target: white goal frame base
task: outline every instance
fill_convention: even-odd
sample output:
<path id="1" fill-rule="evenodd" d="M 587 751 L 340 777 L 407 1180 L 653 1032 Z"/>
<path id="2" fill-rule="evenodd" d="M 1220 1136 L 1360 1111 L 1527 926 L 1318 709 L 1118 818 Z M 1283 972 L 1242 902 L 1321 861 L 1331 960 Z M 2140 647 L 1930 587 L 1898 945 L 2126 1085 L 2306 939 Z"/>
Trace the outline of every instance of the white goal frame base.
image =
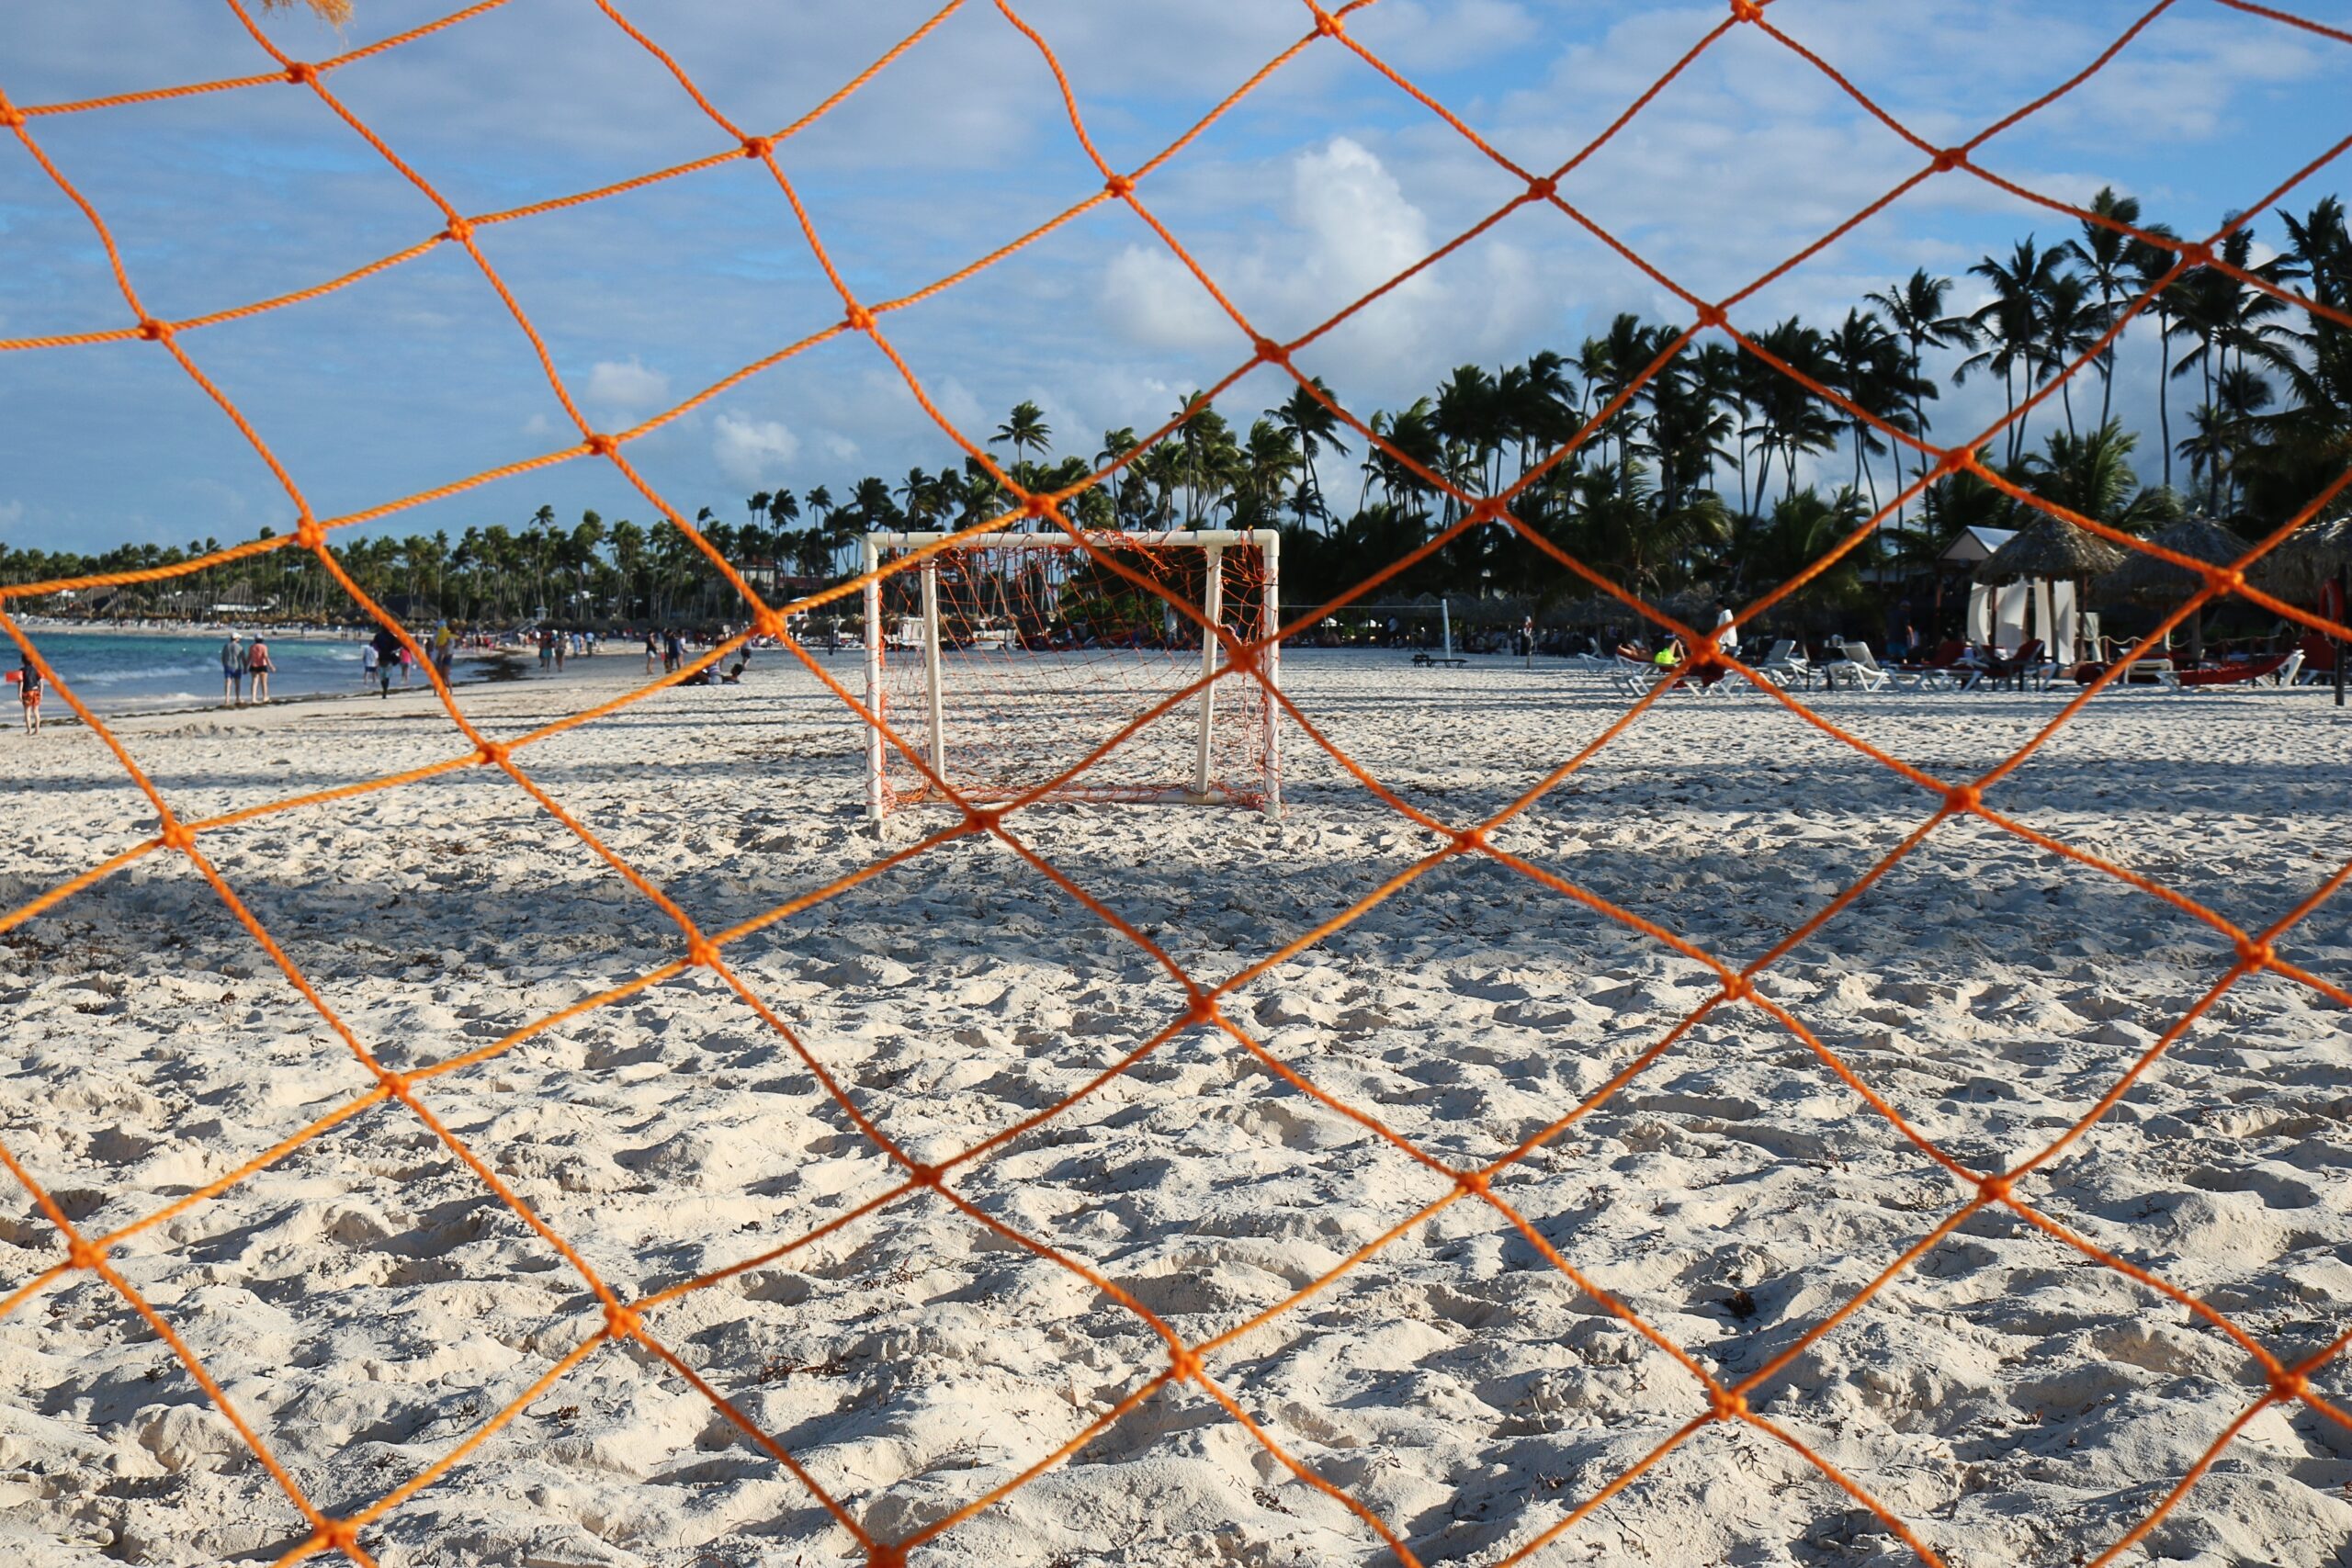
<path id="1" fill-rule="evenodd" d="M 1227 547 L 1253 547 L 1261 552 L 1264 567 L 1260 636 L 1267 640 L 1261 661 L 1268 685 L 1279 690 L 1280 534 L 1274 529 L 1242 530 L 1084 531 L 1084 542 L 1113 549 L 1199 548 L 1208 557 L 1202 615 L 1210 626 L 1219 625 L 1223 608 L 1221 553 Z M 912 549 L 951 539 L 958 548 L 1083 549 L 1080 539 L 1056 529 L 1033 533 L 876 532 L 863 536 L 865 700 L 869 712 L 895 724 L 884 709 L 884 617 L 878 566 L 884 549 Z M 925 709 L 920 741 L 925 762 L 952 784 L 947 741 L 950 702 L 944 667 L 936 557 L 919 565 Z M 1211 768 L 1217 686 L 1214 681 L 1197 694 L 1197 754 L 1192 784 L 1123 795 L 1124 801 L 1229 806 L 1235 797 L 1212 784 Z M 866 726 L 866 815 L 877 824 L 889 809 L 886 773 L 889 745 L 878 725 Z M 1281 815 L 1279 705 L 1269 694 L 1263 709 L 1263 810 L 1269 817 Z M 1204 634 L 1201 674 L 1213 677 L 1218 669 L 1219 641 Z M 919 738 L 900 727 L 900 734 L 914 742 Z"/>

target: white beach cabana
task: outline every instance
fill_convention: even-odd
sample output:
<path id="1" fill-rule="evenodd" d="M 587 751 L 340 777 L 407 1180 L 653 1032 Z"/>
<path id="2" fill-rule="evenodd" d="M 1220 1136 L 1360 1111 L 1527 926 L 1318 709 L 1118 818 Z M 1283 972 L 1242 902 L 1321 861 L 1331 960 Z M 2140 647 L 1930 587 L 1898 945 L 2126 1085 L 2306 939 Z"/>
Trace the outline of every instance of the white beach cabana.
<path id="1" fill-rule="evenodd" d="M 2030 637 L 2041 640 L 2045 656 L 2066 667 L 2095 649 L 2098 637 L 2097 617 L 2083 613 L 2090 581 L 2123 566 L 2128 553 L 2088 530 L 2057 518 L 2045 518 L 2000 545 L 1973 572 L 1971 632 L 1975 637 L 1980 596 L 1997 635 L 1984 639 L 2007 654 Z M 2013 637 L 1997 621 L 2010 607 L 2004 597 L 2013 592 L 2022 601 L 2017 607 L 2021 616 Z"/>
<path id="2" fill-rule="evenodd" d="M 2024 583 L 1988 584 L 1973 581 L 1977 570 L 2017 536 L 2015 531 L 1971 525 L 1963 528 L 1938 558 L 1939 581 L 1950 573 L 1972 580 L 1963 635 L 1969 642 L 2011 650 L 2023 642 L 2029 590 Z"/>

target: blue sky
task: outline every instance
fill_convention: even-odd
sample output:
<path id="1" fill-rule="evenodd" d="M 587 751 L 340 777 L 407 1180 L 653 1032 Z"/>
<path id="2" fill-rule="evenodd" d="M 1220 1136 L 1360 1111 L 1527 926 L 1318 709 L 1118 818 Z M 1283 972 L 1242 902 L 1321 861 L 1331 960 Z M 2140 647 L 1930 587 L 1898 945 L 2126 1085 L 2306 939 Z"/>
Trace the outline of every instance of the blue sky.
<path id="1" fill-rule="evenodd" d="M 463 252 L 447 245 L 321 299 L 183 336 L 183 346 L 245 410 L 324 516 L 362 509 L 568 444 L 570 430 L 523 337 Z M 1511 180 L 1351 52 L 1321 39 L 1140 187 L 1145 199 L 1265 331 L 1290 336 L 1510 199 Z M 276 85 L 31 120 L 31 133 L 113 225 L 133 278 L 157 315 L 183 318 L 310 286 L 424 240 L 440 226 L 431 205 L 303 88 Z M 594 421 L 620 428 L 840 317 L 781 193 L 741 160 L 631 194 L 483 231 L 482 241 Z M 778 152 L 835 259 L 863 299 L 910 292 L 1098 189 L 1037 51 L 985 0 L 970 0 L 910 52 Z M 655 62 L 585 0 L 518 0 L 327 78 L 351 108 L 469 213 L 535 202 L 724 150 L 726 141 Z M 1570 179 L 1562 193 L 1703 297 L 1736 289 L 1913 172 L 1919 157 L 1772 39 L 1738 28 Z M 942 296 L 886 319 L 887 330 L 949 416 L 984 436 L 1019 399 L 1043 405 L 1062 450 L 1091 455 L 1106 427 L 1148 427 L 1248 355 L 1247 344 L 1132 212 L 1112 203 Z M 1988 145 L 1980 161 L 2021 184 L 2076 202 L 2111 183 L 2182 231 L 2203 233 L 2351 130 L 2346 47 L 2203 0 L 2177 0 L 2087 86 Z M 134 343 L 0 353 L 0 541 L 54 548 L 243 536 L 292 523 L 292 506 L 232 427 L 155 344 Z M 1723 7 L 1577 0 L 1380 0 L 1351 29 L 1523 164 L 1550 166 L 1592 135 L 1724 15 Z M 1575 344 L 1622 309 L 1680 320 L 1687 311 L 1555 210 L 1526 209 L 1300 356 L 1359 412 L 1411 400 L 1464 360 L 1494 365 Z M 1934 142 L 1962 140 L 2083 67 L 2147 8 L 2102 0 L 1780 0 L 1769 15 Z M 939 466 L 951 450 L 871 343 L 845 336 L 774 368 L 628 449 L 673 503 L 739 516 L 743 495 Z M 1018 9 L 1059 51 L 1106 157 L 1136 165 L 1306 29 L 1308 13 L 1285 0 L 1030 0 Z M 639 0 L 630 13 L 739 123 L 772 132 L 804 114 L 937 7 L 928 4 Z M 270 69 L 227 6 L 192 0 L 84 0 L 0 8 L 0 91 L 25 107 Z M 1826 321 L 1919 265 L 1963 280 L 1969 263 L 2030 231 L 2052 242 L 2073 224 L 1957 173 L 1930 182 L 1737 313 L 1751 327 L 1796 310 Z M 0 138 L 0 339 L 119 327 L 127 316 L 88 226 L 12 138 Z M 539 505 L 651 521 L 651 509 L 606 466 L 583 459 L 412 510 L 381 525 L 399 534 L 523 521 Z M 299 11 L 265 23 L 290 55 L 320 59 L 431 20 L 444 5 L 362 0 L 341 34 Z M 2152 430 L 2154 343 L 2126 340 L 2118 411 Z M 1946 389 L 1939 430 L 1989 417 L 1996 389 Z M 1224 400 L 1245 415 L 1284 395 L 1265 369 Z M 2349 184 L 2335 164 L 2288 198 L 2293 210 Z"/>

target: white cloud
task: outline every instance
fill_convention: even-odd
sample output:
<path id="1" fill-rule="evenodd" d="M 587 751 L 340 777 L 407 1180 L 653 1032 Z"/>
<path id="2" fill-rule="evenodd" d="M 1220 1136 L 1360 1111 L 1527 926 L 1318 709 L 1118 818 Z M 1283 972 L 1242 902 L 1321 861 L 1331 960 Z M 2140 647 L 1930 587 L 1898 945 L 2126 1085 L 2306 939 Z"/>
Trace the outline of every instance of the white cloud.
<path id="1" fill-rule="evenodd" d="M 836 432 L 828 431 L 821 434 L 820 440 L 827 454 L 836 460 L 844 463 L 855 462 L 861 453 L 856 442 Z"/>
<path id="2" fill-rule="evenodd" d="M 11 500 L 0 502 L 0 528 L 12 527 L 23 520 L 26 509 L 21 500 Z"/>
<path id="3" fill-rule="evenodd" d="M 646 367 L 634 355 L 626 361 L 599 361 L 593 366 L 584 393 L 585 400 L 601 413 L 626 415 L 650 412 L 667 404 L 671 380 L 665 373 Z"/>
<path id="4" fill-rule="evenodd" d="M 740 484 L 755 485 L 777 479 L 797 457 L 800 445 L 798 437 L 781 422 L 750 420 L 721 412 L 715 421 L 717 433 L 712 452 L 721 469 Z"/>

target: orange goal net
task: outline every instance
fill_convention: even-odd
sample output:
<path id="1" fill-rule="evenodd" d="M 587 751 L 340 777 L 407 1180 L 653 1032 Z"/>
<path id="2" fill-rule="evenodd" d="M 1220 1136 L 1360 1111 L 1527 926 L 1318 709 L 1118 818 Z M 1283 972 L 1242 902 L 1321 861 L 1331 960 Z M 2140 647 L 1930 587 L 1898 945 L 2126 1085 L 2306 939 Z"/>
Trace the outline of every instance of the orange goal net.
<path id="1" fill-rule="evenodd" d="M 251 37 L 251 74 L 43 104 L 9 96 L 12 61 L 0 58 L 0 153 L 72 203 L 103 249 L 121 307 L 107 324 L 20 322 L 12 311 L 0 355 L 150 355 L 217 406 L 282 490 L 287 527 L 194 560 L 0 587 L 0 632 L 140 794 L 148 827 L 132 845 L 0 908 L 0 936 L 55 913 L 133 866 L 185 865 L 245 935 L 366 1087 L 251 1156 L 141 1213 L 91 1224 L 67 1172 L 0 1139 L 0 1170 L 22 1191 L 18 1277 L 0 1281 L 0 1320 L 85 1334 L 96 1313 L 60 1316 L 55 1302 L 85 1285 L 127 1325 L 162 1346 L 152 1378 L 185 1381 L 264 1471 L 280 1515 L 268 1549 L 246 1555 L 283 1564 L 454 1560 L 386 1554 L 384 1538 L 526 1412 L 624 1355 L 667 1381 L 707 1418 L 708 1438 L 820 1509 L 827 1560 L 889 1568 L 961 1558 L 959 1533 L 1016 1495 L 1048 1490 L 1048 1472 L 1124 1439 L 1162 1394 L 1199 1403 L 1201 1418 L 1248 1456 L 1242 1483 L 1345 1516 L 1351 1550 L 1400 1564 L 1465 1560 L 1446 1532 L 1453 1498 L 1383 1495 L 1377 1461 L 1315 1451 L 1317 1415 L 1251 1394 L 1243 1339 L 1264 1324 L 1295 1321 L 1408 1240 L 1472 1215 L 1532 1261 L 1522 1278 L 1574 1297 L 1580 1314 L 1664 1371 L 1647 1399 L 1669 1424 L 1655 1443 L 1601 1448 L 1575 1472 L 1493 1498 L 1497 1514 L 1532 1522 L 1476 1550 L 1480 1568 L 1537 1560 L 1629 1561 L 1577 1534 L 1673 1459 L 1699 1450 L 1788 1459 L 1882 1545 L 1767 1546 L 1747 1520 L 1724 1517 L 1702 1479 L 1689 1517 L 1721 1531 L 1724 1560 L 1972 1566 L 1994 1561 L 1903 1485 L 1929 1471 L 1952 1479 L 1952 1496 L 2002 1483 L 1989 1461 L 1906 1456 L 1894 1483 L 1839 1463 L 1834 1436 L 1799 1425 L 1781 1404 L 1826 1344 L 1850 1340 L 1905 1280 L 1938 1269 L 1986 1224 L 2012 1228 L 2227 1357 L 2225 1425 L 2199 1430 L 2178 1459 L 2152 1459 L 2110 1512 L 2038 1561 L 2091 1568 L 2132 1556 L 2261 1420 L 2310 1421 L 2336 1450 L 2352 1448 L 2352 1404 L 2340 1392 L 2351 1332 L 2337 1274 L 2313 1274 L 2307 1299 L 2329 1302 L 2322 1331 L 2302 1337 L 2210 1285 L 2136 1262 L 2070 1217 L 2063 1161 L 2250 981 L 2352 1008 L 2352 991 L 2314 954 L 2311 920 L 2352 877 L 2342 837 L 2314 845 L 2311 881 L 2278 910 L 2236 920 L 2154 873 L 2121 863 L 2070 817 L 2045 829 L 2010 811 L 2017 773 L 2174 629 L 2232 600 L 2292 623 L 2299 631 L 2346 639 L 2340 602 L 2331 611 L 2291 603 L 2264 588 L 2258 568 L 2352 488 L 2341 472 L 2227 560 L 2199 560 L 2023 488 L 1985 458 L 1987 446 L 2089 371 L 2183 279 L 2227 276 L 2305 322 L 2352 328 L 2352 299 L 2314 284 L 2308 292 L 2233 259 L 2229 240 L 2352 145 L 2283 145 L 2280 176 L 2247 183 L 2236 217 L 2187 238 L 2046 195 L 2005 171 L 1991 141 L 2099 74 L 2168 11 L 2235 19 L 2311 41 L 2342 61 L 2352 32 L 2253 0 L 2156 0 L 2099 52 L 2052 63 L 2047 91 L 2025 103 L 1964 106 L 1915 130 L 1851 74 L 1867 40 L 1823 29 L 1808 45 L 1776 0 L 1655 11 L 1687 50 L 1573 156 L 1517 161 L 1413 75 L 1416 62 L 1357 35 L 1372 0 L 1303 0 L 1294 38 L 1160 152 L 1115 166 L 1102 151 L 1047 33 L 1011 0 L 952 0 L 788 125 L 739 124 L 614 0 L 549 26 L 613 28 L 673 80 L 707 127 L 706 152 L 599 188 L 470 214 L 402 157 L 340 90 L 387 53 L 502 8 L 484 0 L 347 53 L 318 61 L 288 54 L 242 0 L 226 0 L 225 28 Z M 1178 541 L 1090 533 L 1075 503 L 1182 429 L 1182 414 L 1068 483 L 1022 479 L 943 411 L 899 316 L 968 280 L 1095 209 L 1117 209 L 1145 227 L 1229 323 L 1230 367 L 1204 398 L 1265 370 L 1290 379 L 1380 460 L 1443 499 L 1443 522 L 1352 580 L 1279 605 L 1274 553 L 1258 536 L 1196 533 Z M 233 1380 L 216 1374 L 187 1330 L 206 1311 L 200 1292 L 154 1291 L 125 1257 L 186 1249 L 173 1223 L 229 1201 L 329 1135 L 431 1148 L 577 1279 L 577 1311 L 536 1335 L 545 1369 L 512 1397 L 435 1435 L 430 1461 L 394 1484 L 291 1463 L 283 1453 L 309 1435 L 299 1413 L 279 1421 Z M 803 1266 L 814 1249 L 862 1222 L 885 1230 L 936 1212 L 976 1244 L 1037 1259 L 1147 1337 L 1155 1359 L 1059 1444 L 921 1522 L 849 1496 L 806 1463 L 797 1415 L 782 1419 L 698 1315 L 726 1288 Z M 2181 1007 L 2145 1005 L 2119 989 L 2128 1040 L 2074 1120 L 2036 1121 L 2014 1148 L 1952 1147 L 1906 1116 L 1876 1066 L 1809 1021 L 1814 1005 L 1775 987 L 1789 959 L 1928 846 L 1974 834 L 2162 907 L 2206 945 L 2178 962 L 2199 988 Z M 1849 1120 L 1932 1169 L 1908 1242 L 1862 1258 L 1871 1271 L 1851 1286 L 1809 1281 L 1789 1338 L 1768 1361 L 1729 1369 L 1688 1343 L 1685 1321 L 1614 1289 L 1539 1220 L 1545 1193 L 1600 1175 L 1574 1141 L 1589 1120 L 1643 1093 L 1637 1083 L 1662 1061 L 1686 1059 L 1711 1022 L 1732 1017 L 1770 1037 L 1797 1069 L 1836 1079 Z M 1162 981 L 1166 1007 L 1136 1010 L 1133 1046 L 1081 1080 L 1022 1100 L 1016 1121 L 965 1147 L 899 1139 L 826 1066 L 814 1024 L 760 981 L 741 944 L 780 932 L 898 867 L 921 877 L 973 844 L 1001 846 Z M 464 773 L 495 785 L 517 814 L 571 840 L 657 917 L 660 950 L 639 972 L 471 1043 L 451 1043 L 406 1016 L 373 1028 L 295 953 L 288 931 L 221 852 L 243 825 Z M 469 1079 L 527 1043 L 677 982 L 740 999 L 767 1047 L 791 1057 L 888 1185 L 821 1224 L 803 1216 L 713 1228 L 681 1262 L 608 1269 L 502 1159 L 507 1117 L 475 1124 L 447 1112 Z M 1988 757 L 1907 754 L 1889 734 L 1744 663 L 1727 632 L 1749 627 L 1887 528 L 1933 486 L 1960 480 L 2179 572 L 2188 586 L 2158 623 L 2105 671 Z M 1242 1002 L 1254 986 L 1426 878 L 1487 874 L 1537 906 L 1573 907 L 1704 974 L 1670 1001 L 1606 1003 L 1632 1056 L 1587 1052 L 1591 1076 L 1542 1101 L 1541 1123 L 1492 1159 L 1397 1131 L 1403 1096 L 1300 1048 Z M 56 677 L 26 607 L 47 594 L 194 576 L 211 567 L 280 551 L 311 559 L 417 657 L 447 720 L 432 758 L 403 772 L 221 810 Z M 1351 605 L 1372 603 L 1420 563 L 1476 530 L 1495 530 L 1578 592 L 1604 594 L 1626 622 L 1681 638 L 1692 656 L 1518 797 L 1493 812 L 1415 801 L 1303 713 L 1277 678 L 1279 646 Z M 1027 1212 L 991 1213 L 970 1195 L 982 1172 L 1032 1134 L 1057 1137 L 1080 1105 L 1114 1083 L 1148 1100 L 1163 1089 L 1170 1045 L 1215 1059 L 1408 1161 L 1436 1195 L 1392 1227 L 1344 1252 L 1267 1240 L 1278 1300 L 1214 1337 L 1119 1268 L 1090 1261 Z M 440 500 L 561 464 L 602 465 L 673 525 L 741 600 L 742 630 L 661 680 L 515 736 L 483 722 L 470 694 L 449 686 L 424 649 L 345 568 L 356 534 Z M 2116 299 L 2110 323 L 2051 362 L 2047 378 L 1985 427 L 1930 442 L 1774 353 L 1758 295 L 1917 189 L 1990 189 L 2160 253 L 2161 273 Z M 1508 830 L 1547 795 L 1617 764 L 1671 693 L 1703 678 L 1750 698 L 1752 723 L 1780 722 L 1906 801 L 1902 838 L 1855 873 L 1793 895 L 1786 931 L 1759 951 L 1719 951 L 1611 897 L 1572 853 L 1544 865 L 1514 852 Z M 1698 347 L 1729 346 L 1752 356 L 1776 391 L 1870 427 L 1914 477 L 1867 516 L 1823 532 L 1779 581 L 1751 581 L 1721 627 L 1681 616 L 1530 522 L 1536 490 Z M 650 857 L 642 864 L 601 837 L 594 819 L 560 803 L 542 778 L 556 776 L 551 741 L 659 696 L 762 636 L 795 659 L 867 748 L 867 808 L 927 806 L 812 889 L 759 880 L 749 855 L 729 856 L 774 904 L 754 914 L 697 919 Z M 1387 295 L 1514 215 L 1604 243 L 1672 299 L 1676 324 L 1644 360 L 1505 484 L 1395 440 L 1369 413 L 1332 398 L 1308 369 L 1316 345 Z M 266 420 L 216 379 L 216 345 L 251 317 L 296 309 L 432 253 L 469 270 L 512 320 L 570 423 L 545 448 L 342 513 L 313 505 L 320 478 L 269 445 Z M 1462 157 L 1499 171 L 1507 193 L 1492 213 L 1283 337 L 1251 318 L 1157 213 L 1165 168 L 1246 98 L 1309 57 L 1411 100 Z M 744 352 L 746 362 L 711 385 L 628 428 L 600 428 L 484 242 L 497 226 L 747 162 L 832 290 L 822 315 Z M 862 571 L 792 599 L 764 595 L 642 468 L 639 440 L 819 344 L 839 340 L 899 382 L 962 456 L 986 469 L 1011 497 L 1002 513 L 955 535 L 875 536 Z M 283 94 L 418 197 L 419 233 L 407 249 L 280 297 L 169 318 L 139 293 L 153 285 L 153 253 L 118 243 L 64 124 L 190 95 Z M 935 33 L 954 13 L 998 18 L 1048 72 L 1069 135 L 1087 161 L 1067 207 L 1030 231 L 895 299 L 828 243 L 839 241 L 795 185 L 796 138 Z M 1697 60 L 1738 36 L 1809 80 L 1818 76 L 1903 141 L 1905 174 L 1732 293 L 1701 294 L 1578 206 L 1577 172 Z M 1273 807 L 1281 798 L 1276 722 L 1317 764 L 1360 785 L 1425 852 L 1342 907 L 1303 912 L 1215 967 L 1114 907 L 1115 871 L 1057 856 L 1027 808 L 1056 799 L 1220 801 Z M 865 689 L 793 633 L 812 612 L 843 615 L 863 597 Z M 1795 1160 L 1825 1196 L 1849 1179 L 1828 1158 Z M 57 1093 L 49 1119 L 87 1135 L 87 1105 Z M 828 1280 L 793 1298 L 813 1317 L 837 1311 Z M 1168 1562 L 1164 1542 L 1116 1543 L 1114 1560 Z M 1253 1543 L 1219 1561 L 1306 1561 Z M 1986 1436 L 1986 1455 L 2023 1452 L 2026 1434 Z M 2229 1190 L 2241 1175 L 2220 1169 L 2179 1178 Z M 1565 1061 L 1589 1043 L 1560 1033 L 1545 1042 Z M 1890 989 L 1882 1007 L 1891 1029 L 1912 1001 Z M 1620 1422 L 1619 1406 L 1577 1413 L 1594 1427 Z M 2012 1506 L 2030 1514 L 2043 1495 L 2019 1483 Z M 512 913 L 514 898 L 485 900 L 485 919 Z"/>
<path id="2" fill-rule="evenodd" d="M 881 728 L 868 728 L 868 809 L 873 818 L 919 801 L 946 802 L 948 787 L 975 803 L 1072 800 L 1183 803 L 1279 809 L 1277 709 L 1271 697 L 1280 643 L 1251 645 L 1278 632 L 1278 535 L 1274 530 L 876 535 L 867 538 L 865 632 L 870 708 L 916 743 L 904 751 L 887 746 Z M 899 570 L 912 553 L 946 545 Z"/>

